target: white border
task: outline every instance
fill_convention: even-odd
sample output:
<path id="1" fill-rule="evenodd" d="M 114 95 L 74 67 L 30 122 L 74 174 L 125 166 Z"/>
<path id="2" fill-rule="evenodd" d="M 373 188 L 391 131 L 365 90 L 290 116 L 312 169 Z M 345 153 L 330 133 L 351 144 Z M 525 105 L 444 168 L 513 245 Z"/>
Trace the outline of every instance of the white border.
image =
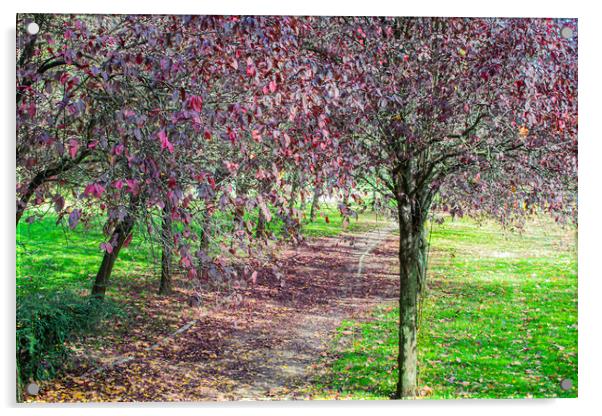
<path id="1" fill-rule="evenodd" d="M 421 416 L 433 414 L 500 415 L 529 413 L 550 415 L 587 414 L 602 406 L 598 398 L 601 394 L 601 326 L 598 322 L 601 317 L 602 269 L 599 264 L 601 230 L 600 226 L 602 178 L 600 170 L 602 151 L 599 122 L 602 118 L 600 78 L 601 30 L 601 15 L 592 2 L 566 1 L 538 1 L 512 0 L 471 2 L 466 0 L 431 1 L 331 0 L 266 0 L 178 1 L 106 0 L 93 2 L 89 0 L 22 0 L 15 2 L 9 0 L 2 3 L 2 32 L 1 79 L 5 96 L 0 100 L 3 131 L 1 157 L 5 160 L 2 165 L 0 187 L 5 203 L 0 205 L 4 222 L 1 254 L 6 273 L 2 275 L 1 297 L 3 340 L 0 344 L 3 362 L 0 366 L 0 394 L 9 414 L 46 414 L 67 415 L 84 413 L 93 415 L 108 411 L 131 414 L 158 415 L 171 410 L 183 415 L 204 413 L 257 415 L 276 414 L 338 413 L 363 414 L 373 411 L 383 414 L 415 413 Z M 538 17 L 579 17 L 579 110 L 580 114 L 579 143 L 579 215 L 580 219 L 579 258 L 579 399 L 551 400 L 471 400 L 404 402 L 333 402 L 186 404 L 165 404 L 82 406 L 69 405 L 16 407 L 14 403 L 14 278 L 15 272 L 14 241 L 14 175 L 15 123 L 14 110 L 15 16 L 17 12 L 78 13 L 251 14 L 330 15 L 473 16 Z"/>

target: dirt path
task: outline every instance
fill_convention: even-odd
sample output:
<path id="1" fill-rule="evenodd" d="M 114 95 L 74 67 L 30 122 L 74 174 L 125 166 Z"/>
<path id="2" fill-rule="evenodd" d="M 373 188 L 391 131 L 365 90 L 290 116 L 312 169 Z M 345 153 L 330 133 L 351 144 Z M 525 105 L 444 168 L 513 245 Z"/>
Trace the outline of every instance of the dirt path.
<path id="1" fill-rule="evenodd" d="M 232 398 L 259 400 L 269 398 L 295 398 L 295 389 L 306 381 L 311 366 L 327 349 L 336 328 L 343 319 L 362 312 L 378 303 L 389 300 L 395 295 L 395 291 L 374 296 L 369 296 L 363 283 L 363 275 L 377 264 L 373 251 L 391 234 L 393 226 L 388 226 L 356 237 L 352 237 L 343 242 L 335 240 L 321 240 L 310 247 L 311 253 L 320 257 L 325 256 L 328 262 L 329 252 L 333 254 L 333 267 L 339 259 L 344 261 L 339 267 L 327 271 L 327 279 L 336 276 L 340 279 L 338 290 L 339 297 L 321 298 L 316 302 L 307 302 L 305 306 L 291 311 L 274 322 L 255 327 L 274 342 L 264 343 L 245 357 L 244 364 L 248 376 L 230 392 Z M 246 345 L 253 342 L 256 332 L 243 332 L 234 336 L 231 343 L 232 351 L 244 350 Z M 231 363 L 236 366 L 241 362 L 233 355 Z M 315 262 L 311 262 L 309 257 L 304 269 L 309 265 L 316 267 Z M 301 273 L 312 274 L 311 270 L 300 270 Z"/>
<path id="2" fill-rule="evenodd" d="M 397 291 L 397 279 L 391 271 L 395 265 L 395 239 L 392 234 L 393 224 L 364 234 L 315 239 L 300 247 L 283 251 L 279 259 L 285 272 L 285 279 L 278 281 L 269 273 L 260 273 L 255 286 L 244 294 L 242 301 L 236 308 L 207 311 L 197 314 L 195 325 L 153 349 L 138 348 L 124 362 L 97 373 L 83 372 L 66 376 L 45 387 L 36 401 L 178 401 L 284 399 L 299 398 L 300 387 L 309 381 L 312 370 L 329 347 L 338 325 L 344 318 L 359 319 L 375 305 L 395 299 Z"/>

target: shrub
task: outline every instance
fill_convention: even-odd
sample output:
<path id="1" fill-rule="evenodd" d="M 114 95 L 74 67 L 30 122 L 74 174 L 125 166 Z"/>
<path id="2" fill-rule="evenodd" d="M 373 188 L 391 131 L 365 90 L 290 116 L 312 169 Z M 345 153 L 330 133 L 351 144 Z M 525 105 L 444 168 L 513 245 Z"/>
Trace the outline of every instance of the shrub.
<path id="1" fill-rule="evenodd" d="M 116 314 L 121 315 L 122 311 L 114 304 L 107 300 L 101 300 L 85 297 L 71 290 L 59 291 L 54 290 L 28 291 L 18 293 L 17 299 L 16 320 L 16 341 L 17 375 L 20 382 L 24 383 L 34 380 L 45 380 L 54 377 L 57 371 L 62 366 L 71 351 L 67 343 L 81 336 L 90 333 L 98 327 L 102 321 Z"/>

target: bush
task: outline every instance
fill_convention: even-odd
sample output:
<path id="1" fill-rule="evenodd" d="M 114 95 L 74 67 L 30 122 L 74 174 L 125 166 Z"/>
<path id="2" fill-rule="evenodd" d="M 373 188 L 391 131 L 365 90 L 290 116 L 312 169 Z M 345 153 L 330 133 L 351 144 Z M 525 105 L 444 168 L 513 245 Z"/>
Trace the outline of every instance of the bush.
<path id="1" fill-rule="evenodd" d="M 121 315 L 121 310 L 114 304 L 110 302 L 82 296 L 71 290 L 61 291 L 29 291 L 18 293 L 16 315 L 16 333 L 17 375 L 20 382 L 25 383 L 34 380 L 45 380 L 54 377 L 57 371 L 62 366 L 71 351 L 67 343 L 80 336 L 91 333 L 105 319 L 116 314 Z"/>

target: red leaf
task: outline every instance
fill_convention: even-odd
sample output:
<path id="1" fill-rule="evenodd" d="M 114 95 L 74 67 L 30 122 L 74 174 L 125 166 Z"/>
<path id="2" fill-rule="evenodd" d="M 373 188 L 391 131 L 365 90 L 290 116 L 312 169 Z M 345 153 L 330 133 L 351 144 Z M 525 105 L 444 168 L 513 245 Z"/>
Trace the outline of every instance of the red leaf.
<path id="1" fill-rule="evenodd" d="M 329 218 L 330 217 L 326 216 L 324 218 L 326 223 L 330 223 Z"/>
<path id="2" fill-rule="evenodd" d="M 95 183 L 87 185 L 84 191 L 84 195 L 87 196 L 91 195 L 97 198 L 100 198 L 104 192 L 105 188 L 101 185 L 97 183 Z"/>
<path id="3" fill-rule="evenodd" d="M 191 96 L 188 100 L 188 107 L 193 110 L 199 113 L 202 111 L 203 105 L 203 100 L 201 96 Z"/>

